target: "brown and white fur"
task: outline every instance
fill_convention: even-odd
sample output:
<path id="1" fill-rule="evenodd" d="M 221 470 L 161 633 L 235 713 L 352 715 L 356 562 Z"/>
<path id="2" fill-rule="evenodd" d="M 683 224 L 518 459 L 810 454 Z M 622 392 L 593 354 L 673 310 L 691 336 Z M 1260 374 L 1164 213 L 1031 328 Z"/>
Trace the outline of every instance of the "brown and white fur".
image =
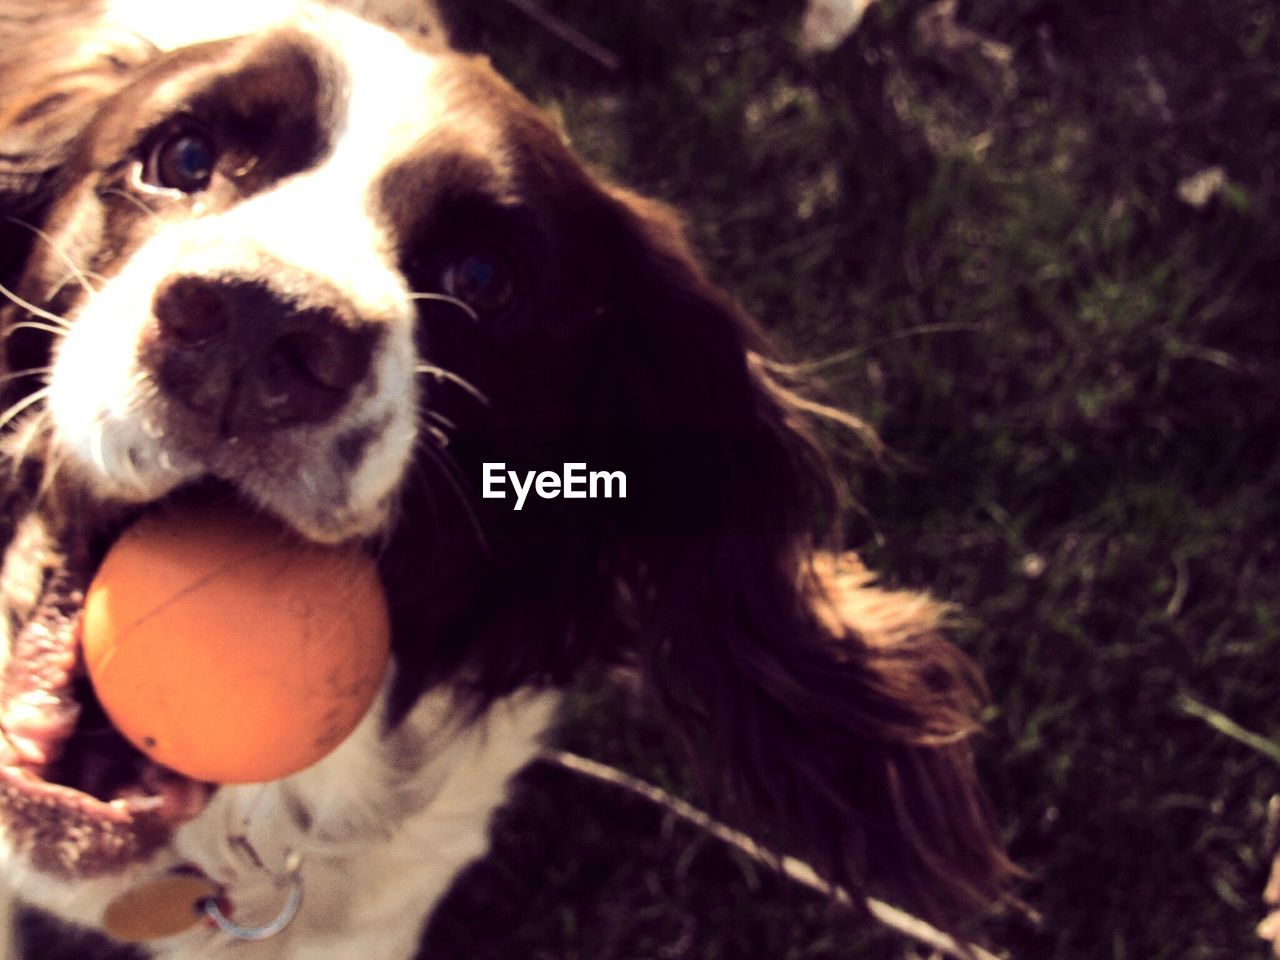
<path id="1" fill-rule="evenodd" d="M 300 854 L 303 909 L 279 936 L 251 945 L 204 926 L 150 947 L 158 957 L 405 960 L 415 954 L 426 917 L 463 866 L 486 851 L 488 822 L 514 774 L 539 753 L 562 690 L 587 668 L 625 667 L 638 673 L 649 702 L 687 744 L 718 813 L 811 858 L 832 882 L 897 890 L 937 918 L 995 897 L 1009 875 L 967 748 L 983 694 L 973 666 L 938 635 L 940 608 L 920 596 L 877 590 L 865 573 L 819 552 L 809 526 L 833 505 L 833 480 L 811 422 L 824 413 L 754 324 L 703 277 L 670 211 L 614 185 L 577 162 L 555 128 L 476 57 L 452 51 L 432 10 L 394 3 L 338 5 L 274 0 L 204 4 L 0 0 L 0 273 L 8 371 L 3 502 L 5 639 L 0 645 L 0 880 L 20 901 L 94 928 L 113 897 L 184 863 L 222 884 L 242 923 L 264 922 L 279 908 L 285 861 Z M 185 509 L 206 498 L 272 514 L 306 540 L 365 543 L 377 558 L 393 617 L 393 662 L 375 707 L 347 742 L 312 768 L 272 784 L 201 785 L 158 769 L 116 743 L 90 797 L 76 791 L 95 763 L 71 646 L 79 589 L 111 540 L 142 511 Z M 493 460 L 522 471 L 579 462 L 628 474 L 628 499 L 512 502 L 480 497 L 480 464 Z"/>

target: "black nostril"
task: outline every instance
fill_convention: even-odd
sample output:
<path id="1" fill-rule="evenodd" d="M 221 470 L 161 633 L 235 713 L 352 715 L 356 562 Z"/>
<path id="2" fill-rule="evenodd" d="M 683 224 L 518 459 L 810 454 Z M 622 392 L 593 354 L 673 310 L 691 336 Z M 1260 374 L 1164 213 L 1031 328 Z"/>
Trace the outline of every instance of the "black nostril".
<path id="1" fill-rule="evenodd" d="M 187 344 L 197 344 L 214 340 L 226 332 L 230 322 L 230 310 L 227 302 L 215 285 L 206 280 L 192 277 L 177 277 L 164 282 L 153 297 L 153 312 L 162 331 Z"/>
<path id="2" fill-rule="evenodd" d="M 280 337 L 272 348 L 272 353 L 280 360 L 286 361 L 322 387 L 337 391 L 350 391 L 368 374 L 372 351 L 371 337 L 364 331 L 353 330 L 324 315 L 324 311 L 313 311 L 307 318 L 306 328 L 288 333 Z"/>

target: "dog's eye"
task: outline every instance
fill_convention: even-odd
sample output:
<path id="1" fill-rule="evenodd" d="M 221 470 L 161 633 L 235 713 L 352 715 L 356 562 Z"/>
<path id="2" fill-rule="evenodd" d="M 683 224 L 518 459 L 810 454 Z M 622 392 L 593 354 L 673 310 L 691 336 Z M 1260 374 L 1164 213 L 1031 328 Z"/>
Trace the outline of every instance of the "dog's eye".
<path id="1" fill-rule="evenodd" d="M 206 188 L 211 180 L 216 162 L 216 150 L 210 138 L 199 131 L 184 129 L 175 132 L 157 142 L 151 150 L 144 167 L 143 178 L 146 182 L 163 188 L 177 190 L 187 193 L 196 193 Z"/>
<path id="2" fill-rule="evenodd" d="M 444 292 L 463 301 L 481 316 L 494 316 L 503 314 L 515 304 L 518 292 L 517 270 L 511 256 L 501 249 L 493 247 L 482 247 L 465 253 L 448 263 L 440 277 Z"/>

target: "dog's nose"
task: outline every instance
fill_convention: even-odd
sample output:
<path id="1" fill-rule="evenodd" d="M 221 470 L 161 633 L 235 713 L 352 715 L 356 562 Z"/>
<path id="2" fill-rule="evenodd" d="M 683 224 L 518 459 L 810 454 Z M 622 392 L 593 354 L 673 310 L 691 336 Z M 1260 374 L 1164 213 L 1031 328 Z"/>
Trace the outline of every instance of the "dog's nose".
<path id="1" fill-rule="evenodd" d="M 353 311 L 334 296 L 327 302 L 295 301 L 264 283 L 247 280 L 178 276 L 160 285 L 152 301 L 156 333 L 144 354 L 162 389 L 189 409 L 211 420 L 224 435 L 262 432 L 300 424 L 323 422 L 339 410 L 369 374 L 375 339 L 372 325 L 361 324 Z"/>

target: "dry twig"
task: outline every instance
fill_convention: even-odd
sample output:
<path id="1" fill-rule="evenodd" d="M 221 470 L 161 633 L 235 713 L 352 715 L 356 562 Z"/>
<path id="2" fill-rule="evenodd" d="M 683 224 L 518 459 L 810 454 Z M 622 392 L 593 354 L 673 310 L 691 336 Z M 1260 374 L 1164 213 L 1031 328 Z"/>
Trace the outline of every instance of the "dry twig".
<path id="1" fill-rule="evenodd" d="M 547 760 L 575 773 L 606 782 L 663 807 L 677 817 L 705 831 L 736 848 L 761 865 L 777 870 L 790 879 L 846 905 L 852 905 L 852 898 L 847 892 L 824 881 L 811 866 L 795 857 L 777 854 L 762 847 L 748 836 L 717 821 L 692 805 L 646 782 L 601 763 L 564 751 L 555 751 L 546 755 Z M 883 925 L 953 960 L 1001 960 L 996 955 L 976 945 L 963 943 L 906 911 L 874 898 L 867 898 L 866 907 L 873 917 Z"/>

